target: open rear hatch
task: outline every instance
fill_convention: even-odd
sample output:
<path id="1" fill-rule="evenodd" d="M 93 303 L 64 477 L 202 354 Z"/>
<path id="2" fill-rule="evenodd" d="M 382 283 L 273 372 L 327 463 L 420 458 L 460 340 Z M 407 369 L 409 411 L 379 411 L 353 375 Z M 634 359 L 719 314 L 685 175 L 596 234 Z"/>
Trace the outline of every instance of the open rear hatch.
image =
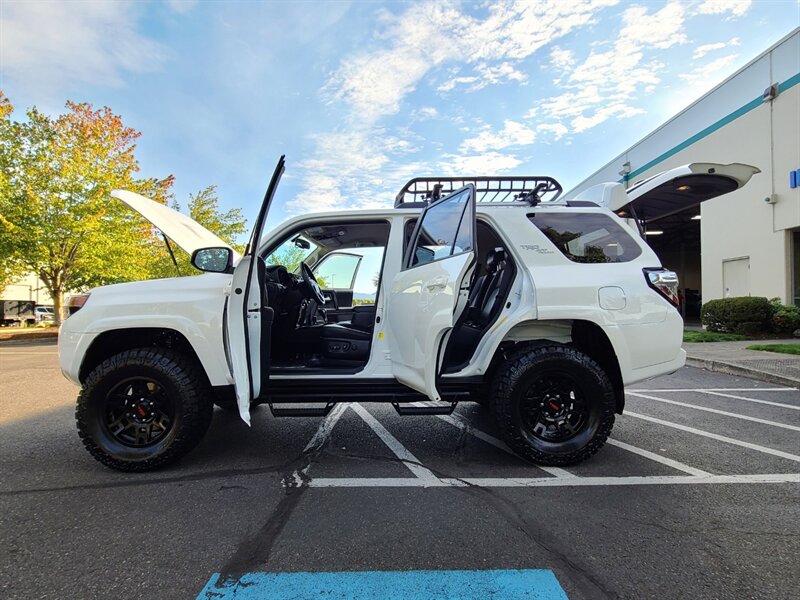
<path id="1" fill-rule="evenodd" d="M 749 165 L 734 163 L 726 165 L 711 163 L 691 163 L 658 174 L 636 184 L 627 190 L 625 194 L 615 194 L 609 199 L 608 208 L 625 218 L 635 218 L 641 222 L 650 223 L 694 207 L 705 201 L 734 191 L 744 186 L 760 169 Z"/>

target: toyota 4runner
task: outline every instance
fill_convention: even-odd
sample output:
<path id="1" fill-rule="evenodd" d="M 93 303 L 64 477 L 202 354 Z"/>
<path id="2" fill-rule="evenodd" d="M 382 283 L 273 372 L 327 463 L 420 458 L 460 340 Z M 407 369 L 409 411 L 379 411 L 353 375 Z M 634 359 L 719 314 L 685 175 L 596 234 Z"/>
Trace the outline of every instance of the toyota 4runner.
<path id="1" fill-rule="evenodd" d="M 403 187 L 392 209 L 330 212 L 297 216 L 265 236 L 265 218 L 285 165 L 282 157 L 273 174 L 244 256 L 186 216 L 136 194 L 118 190 L 111 195 L 138 211 L 190 255 L 201 276 L 124 283 L 93 289 L 82 308 L 63 322 L 59 338 L 60 365 L 66 377 L 81 387 L 75 412 L 79 434 L 87 450 L 103 464 L 120 470 L 143 471 L 162 466 L 186 454 L 201 440 L 211 421 L 214 404 L 237 413 L 249 425 L 252 405 L 268 403 L 275 416 L 325 416 L 337 402 L 389 402 L 402 414 L 449 414 L 461 400 L 489 405 L 502 438 L 522 457 L 542 465 L 568 465 L 588 458 L 602 447 L 625 403 L 624 386 L 677 370 L 685 364 L 676 275 L 665 269 L 636 228 L 744 186 L 759 169 L 745 165 L 694 163 L 661 174 L 627 189 L 615 182 L 594 187 L 572 200 L 560 199 L 562 187 L 550 177 L 418 178 Z"/>

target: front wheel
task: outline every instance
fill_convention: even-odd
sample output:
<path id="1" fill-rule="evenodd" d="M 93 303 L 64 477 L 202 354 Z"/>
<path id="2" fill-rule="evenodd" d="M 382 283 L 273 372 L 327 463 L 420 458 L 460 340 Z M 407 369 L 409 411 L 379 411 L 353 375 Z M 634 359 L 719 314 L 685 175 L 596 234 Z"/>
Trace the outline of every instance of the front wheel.
<path id="1" fill-rule="evenodd" d="M 77 428 L 84 445 L 94 458 L 105 465 L 121 471 L 148 471 L 165 465 L 178 459 L 197 445 L 209 427 L 213 413 L 211 392 L 204 373 L 190 359 L 169 350 L 160 348 L 141 348 L 122 352 L 104 361 L 89 374 L 78 397 L 76 411 Z"/>
<path id="2" fill-rule="evenodd" d="M 615 398 L 612 384 L 602 368 L 590 357 L 572 347 L 553 343 L 524 349 L 510 355 L 495 377 L 491 402 L 497 425 L 505 440 L 518 454 L 537 464 L 554 466 L 574 464 L 590 457 L 603 446 L 611 431 L 615 418 Z"/>

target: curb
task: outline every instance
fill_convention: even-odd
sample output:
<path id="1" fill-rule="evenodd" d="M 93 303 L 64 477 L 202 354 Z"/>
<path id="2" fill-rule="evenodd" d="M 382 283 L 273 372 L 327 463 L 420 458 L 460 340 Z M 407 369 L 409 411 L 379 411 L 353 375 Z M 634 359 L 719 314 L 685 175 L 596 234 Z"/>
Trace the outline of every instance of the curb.
<path id="1" fill-rule="evenodd" d="M 58 328 L 54 331 L 45 330 L 27 333 L 15 332 L 8 333 L 4 332 L 0 332 L 0 343 L 8 341 L 33 340 L 56 338 L 58 337 Z"/>
<path id="2" fill-rule="evenodd" d="M 730 375 L 741 376 L 766 382 L 777 385 L 800 388 L 800 382 L 796 379 L 775 374 L 730 363 L 697 358 L 687 357 L 685 365 Z"/>

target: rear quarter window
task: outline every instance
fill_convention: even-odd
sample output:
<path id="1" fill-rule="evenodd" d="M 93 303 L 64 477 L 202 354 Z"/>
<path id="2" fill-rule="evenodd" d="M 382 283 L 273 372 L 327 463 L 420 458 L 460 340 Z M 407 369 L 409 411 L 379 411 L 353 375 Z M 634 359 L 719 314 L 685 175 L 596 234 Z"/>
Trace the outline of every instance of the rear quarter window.
<path id="1" fill-rule="evenodd" d="M 561 212 L 528 214 L 528 218 L 556 247 L 565 256 L 571 261 L 581 263 L 611 263 L 628 262 L 638 257 L 642 251 L 640 247 L 632 237 L 622 226 L 607 215 L 600 213 L 574 213 Z"/>

